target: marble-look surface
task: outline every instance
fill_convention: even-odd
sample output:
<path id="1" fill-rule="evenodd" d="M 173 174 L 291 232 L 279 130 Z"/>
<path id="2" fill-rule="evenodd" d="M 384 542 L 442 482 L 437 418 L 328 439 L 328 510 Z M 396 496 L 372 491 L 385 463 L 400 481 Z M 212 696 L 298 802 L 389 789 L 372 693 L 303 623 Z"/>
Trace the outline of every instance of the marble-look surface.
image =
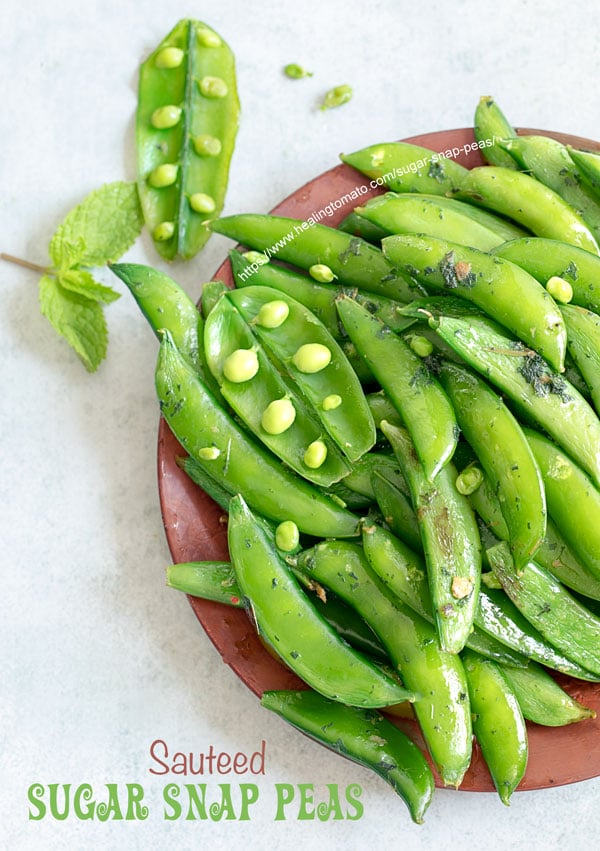
<path id="1" fill-rule="evenodd" d="M 301 843 L 303 848 L 352 849 L 366 845 L 418 849 L 577 849 L 596 846 L 600 821 L 600 779 L 516 796 L 507 810 L 494 795 L 437 791 L 423 827 L 412 826 L 403 805 L 377 777 L 328 753 L 261 710 L 254 697 L 223 664 L 198 625 L 185 598 L 164 586 L 164 568 L 170 562 L 161 524 L 155 473 L 157 414 L 153 385 L 156 343 L 121 283 L 111 281 L 125 296 L 109 308 L 110 354 L 96 375 L 88 375 L 38 311 L 36 273 L 1 264 L 1 357 L 2 539 L 0 702 L 0 846 L 9 849 L 283 849 Z M 56 224 L 87 192 L 106 181 L 134 178 L 133 129 L 137 64 L 181 16 L 204 18 L 229 41 L 236 54 L 243 111 L 226 211 L 265 211 L 311 177 L 336 164 L 338 154 L 373 142 L 470 124 L 479 95 L 494 94 L 514 124 L 559 130 L 600 140 L 600 121 L 594 81 L 599 78 L 598 6 L 590 1 L 568 10 L 561 2 L 371 2 L 214 2 L 161 4 L 140 0 L 104 0 L 100 2 L 5 0 L 0 10 L 2 105 L 0 112 L 0 249 L 44 265 L 47 244 Z M 265 775 L 257 778 L 260 796 L 248 821 L 167 821 L 162 814 L 161 791 L 168 778 L 150 775 L 149 743 L 163 738 L 173 750 L 253 752 L 266 741 Z M 145 821 L 29 820 L 27 790 L 34 783 L 90 783 L 101 800 L 107 783 L 141 783 L 151 812 Z M 275 783 L 313 784 L 319 801 L 330 784 L 362 786 L 364 813 L 359 820 L 300 820 L 291 806 L 285 820 L 275 820 Z M 194 298 L 223 258 L 228 242 L 215 236 L 195 262 L 174 265 L 170 271 Z M 316 107 L 326 88 L 346 81 L 355 87 L 352 103 L 325 114 Z M 145 236 L 126 257 L 162 268 Z M 312 79 L 291 82 L 280 71 L 291 60 L 313 69 Z M 211 800 L 219 783 L 232 778 L 209 778 Z"/>

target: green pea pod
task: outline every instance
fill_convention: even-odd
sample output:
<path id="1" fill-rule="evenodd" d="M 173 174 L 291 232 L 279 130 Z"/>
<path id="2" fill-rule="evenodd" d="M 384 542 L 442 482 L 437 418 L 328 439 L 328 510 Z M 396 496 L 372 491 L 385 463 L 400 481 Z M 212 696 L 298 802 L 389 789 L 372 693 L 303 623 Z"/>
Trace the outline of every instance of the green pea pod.
<path id="1" fill-rule="evenodd" d="M 251 214 L 242 214 L 213 220 L 210 224 L 211 229 L 253 249 L 264 252 L 269 259 L 275 257 L 307 271 L 316 264 L 326 265 L 340 285 L 354 287 L 405 302 L 410 301 L 414 294 L 414 287 L 397 273 L 393 266 L 383 256 L 380 249 L 363 240 L 322 224 L 271 215 Z"/>
<path id="2" fill-rule="evenodd" d="M 202 466 L 201 462 L 189 455 L 176 459 L 178 465 L 194 483 L 198 485 L 214 502 L 226 512 L 229 510 L 229 504 L 232 494 L 229 490 L 227 490 L 223 483 L 209 473 L 207 468 L 209 465 Z"/>
<path id="3" fill-rule="evenodd" d="M 433 623 L 433 611 L 426 573 L 421 557 L 407 547 L 402 540 L 375 524 L 363 523 L 362 527 L 364 552 L 372 569 L 394 596 L 430 623 Z M 474 627 L 467 640 L 467 646 L 479 653 L 502 663 L 519 667 L 528 665 L 528 661 L 521 653 L 512 650 L 498 641 L 491 635 Z"/>
<path id="4" fill-rule="evenodd" d="M 348 297 L 339 299 L 337 306 L 344 327 L 388 397 L 398 410 L 414 442 L 417 453 L 428 478 L 432 480 L 452 456 L 459 436 L 454 414 L 447 397 L 422 360 L 411 350 L 410 346 L 354 301 Z"/>
<path id="5" fill-rule="evenodd" d="M 589 388 L 596 411 L 600 414 L 600 318 L 597 314 L 583 308 L 569 305 L 564 305 L 561 309 L 567 330 L 568 336 L 568 349 L 576 365 L 581 373 Z"/>
<path id="6" fill-rule="evenodd" d="M 468 319 L 441 316 L 430 322 L 437 332 L 467 363 L 483 375 L 506 395 L 524 418 L 542 426 L 570 456 L 588 472 L 596 483 L 600 485 L 600 422 L 592 408 L 570 383 L 551 369 L 541 357 L 510 337 L 495 323 L 482 317 L 469 316 Z"/>
<path id="7" fill-rule="evenodd" d="M 526 171 L 563 198 L 581 217 L 597 241 L 600 236 L 600 205 L 595 195 L 586 185 L 579 170 L 574 164 L 565 145 L 557 140 L 545 136 L 525 135 L 503 141 L 501 145 Z"/>
<path id="8" fill-rule="evenodd" d="M 516 133 L 493 98 L 488 96 L 482 96 L 479 101 L 475 110 L 474 125 L 474 135 L 480 146 L 482 156 L 490 164 L 515 170 L 518 167 L 512 156 L 498 145 L 498 140 L 514 138 Z"/>
<path id="9" fill-rule="evenodd" d="M 422 547 L 417 519 L 410 498 L 394 483 L 387 478 L 383 472 L 375 471 L 372 475 L 372 485 L 375 498 L 384 518 L 385 522 L 396 535 L 410 547 L 418 552 Z"/>
<path id="10" fill-rule="evenodd" d="M 571 286 L 573 291 L 572 303 L 600 313 L 600 258 L 588 251 L 558 240 L 532 237 L 512 240 L 494 249 L 493 253 L 518 265 L 534 277 L 544 286 L 552 276 L 563 277 Z"/>
<path id="11" fill-rule="evenodd" d="M 342 294 L 346 292 L 362 304 L 372 313 L 380 318 L 393 330 L 400 332 L 414 324 L 413 320 L 399 313 L 399 303 L 386 297 L 361 291 L 356 288 L 347 288 L 318 283 L 311 278 L 270 262 L 261 264 L 253 271 L 251 263 L 237 251 L 231 251 L 229 255 L 237 288 L 242 288 L 255 285 L 271 287 L 284 293 L 297 300 L 307 308 L 323 323 L 335 339 L 343 339 L 336 307 L 336 299 Z"/>
<path id="12" fill-rule="evenodd" d="M 265 526 L 256 519 L 241 496 L 237 495 L 231 500 L 228 529 L 228 544 L 239 586 L 250 607 L 259 633 L 272 647 L 281 659 L 303 680 L 321 694 L 341 703 L 366 707 L 379 707 L 414 699 L 414 694 L 392 679 L 364 656 L 351 648 L 318 613 L 279 554 Z"/>
<path id="13" fill-rule="evenodd" d="M 230 300 L 228 295 L 223 295 L 210 313 L 205 323 L 204 344 L 208 365 L 219 386 L 224 398 L 239 417 L 264 445 L 299 474 L 313 483 L 326 486 L 338 481 L 348 474 L 350 468 L 335 444 L 324 435 L 321 424 L 304 400 L 282 376 L 265 353 L 252 329 Z M 276 400 L 287 400 L 292 407 L 294 422 L 275 423 L 274 427 L 265 423 L 265 414 Z M 319 467 L 309 466 L 306 455 L 308 447 L 317 440 L 324 447 L 325 455 Z M 240 353 L 252 359 L 252 373 L 238 371 L 235 360 Z"/>
<path id="14" fill-rule="evenodd" d="M 435 621 L 442 649 L 457 654 L 466 643 L 473 625 L 479 591 L 481 571 L 481 547 L 478 529 L 473 512 L 466 498 L 456 490 L 456 470 L 450 462 L 438 472 L 433 482 L 427 479 L 424 469 L 416 457 L 414 447 L 406 430 L 393 426 L 385 421 L 381 423 L 382 430 L 390 442 L 410 489 L 413 504 L 419 524 L 426 564 Z"/>
<path id="15" fill-rule="evenodd" d="M 336 704 L 311 691 L 268 691 L 263 693 L 261 704 L 268 709 L 275 712 L 302 732 L 362 766 L 371 769 L 386 781 L 407 805 L 413 821 L 419 825 L 423 822 L 424 814 L 432 798 L 434 786 L 432 773 L 422 753 L 412 741 L 380 713 Z"/>
<path id="16" fill-rule="evenodd" d="M 545 488 L 549 512 L 562 535 L 582 564 L 596 579 L 600 579 L 600 528 L 598 521 L 600 514 L 600 492 L 581 468 L 574 464 L 570 458 L 548 439 L 540 434 L 528 429 L 525 433 L 540 468 Z"/>
<path id="17" fill-rule="evenodd" d="M 556 649 L 527 619 L 507 596 L 503 590 L 481 585 L 475 621 L 479 629 L 495 638 L 506 646 L 528 658 L 564 674 L 588 681 L 596 679 L 593 674 Z"/>
<path id="18" fill-rule="evenodd" d="M 337 229 L 344 232 L 363 239 L 375 245 L 379 245 L 382 238 L 389 234 L 384 230 L 359 214 L 355 210 L 347 216 L 337 225 Z"/>
<path id="19" fill-rule="evenodd" d="M 308 309 L 290 296 L 267 287 L 253 287 L 231 292 L 228 297 L 247 322 L 252 324 L 254 332 L 265 348 L 285 370 L 294 384 L 311 405 L 322 426 L 346 457 L 354 462 L 372 447 L 376 438 L 375 425 L 363 391 L 358 379 L 341 348 L 324 326 Z M 286 319 L 276 323 L 266 320 L 274 302 L 285 305 Z"/>
<path id="20" fill-rule="evenodd" d="M 522 613 L 539 631 L 547 640 L 566 656 L 587 670 L 595 677 L 600 677 L 600 620 L 581 604 L 548 572 L 533 562 L 528 563 L 519 573 L 515 567 L 506 543 L 501 543 L 488 551 L 488 558 L 505 591 Z"/>
<path id="21" fill-rule="evenodd" d="M 528 740 L 525 722 L 515 693 L 498 665 L 469 651 L 464 651 L 463 658 L 469 689 L 469 695 L 474 715 L 473 729 L 497 791 L 503 804 L 509 805 L 510 798 L 525 774 L 528 757 Z"/>
<path id="22" fill-rule="evenodd" d="M 237 583 L 232 565 L 228 562 L 192 562 L 172 565 L 167 568 L 167 586 L 190 595 L 219 602 L 230 606 L 240 608 L 244 605 L 243 598 Z"/>
<path id="23" fill-rule="evenodd" d="M 454 408 L 461 431 L 473 449 L 500 501 L 502 512 L 507 524 L 512 551 L 518 567 L 532 558 L 544 537 L 546 528 L 546 502 L 541 474 L 534 456 L 520 425 L 499 396 L 480 378 L 468 370 L 447 362 L 440 367 L 438 377 Z"/>
<path id="24" fill-rule="evenodd" d="M 213 479 L 232 494 L 241 493 L 255 510 L 266 517 L 277 521 L 294 520 L 300 530 L 312 535 L 345 537 L 357 534 L 357 518 L 310 484 L 283 467 L 273 455 L 259 446 L 222 408 L 177 350 L 168 331 L 161 342 L 156 372 L 156 389 L 162 413 L 180 444 Z"/>
<path id="25" fill-rule="evenodd" d="M 543 667 L 535 663 L 531 663 L 526 669 L 518 669 L 507 666 L 501 669 L 516 697 L 525 719 L 544 726 L 562 726 L 596 717 L 595 711 L 584 706 L 575 700 L 563 689 L 557 683 Z"/>
<path id="26" fill-rule="evenodd" d="M 371 186 L 384 186 L 396 192 L 416 192 L 443 196 L 453 191 L 462 181 L 467 170 L 450 157 L 420 146 L 404 142 L 393 142 L 372 145 L 348 155 L 340 155 L 341 160 L 372 179 Z"/>
<path id="27" fill-rule="evenodd" d="M 365 206 L 356 208 L 356 212 L 376 225 L 386 230 L 387 234 L 420 233 L 475 247 L 483 251 L 488 251 L 505 241 L 501 236 L 458 209 L 443 204 L 439 204 L 435 196 L 425 198 L 419 194 L 388 194 L 371 199 Z M 453 202 L 458 205 L 462 202 Z M 460 206 L 469 207 L 465 204 Z"/>
<path id="28" fill-rule="evenodd" d="M 317 593 L 311 597 L 312 603 L 316 609 L 344 640 L 357 650 L 376 660 L 389 664 L 389 659 L 386 651 L 373 631 L 355 611 L 352 607 L 333 594 L 329 594 L 321 596 Z"/>
<path id="29" fill-rule="evenodd" d="M 169 261 L 178 255 L 185 259 L 193 257 L 209 238 L 210 232 L 205 223 L 207 215 L 218 215 L 223 207 L 231 159 L 238 127 L 239 104 L 237 95 L 234 57 L 230 49 L 216 32 L 198 21 L 186 19 L 179 22 L 141 66 L 140 71 L 136 132 L 138 155 L 139 193 L 145 220 L 159 254 Z"/>
<path id="30" fill-rule="evenodd" d="M 456 192 L 456 197 L 506 216 L 514 220 L 537 236 L 560 240 L 582 248 L 597 255 L 599 250 L 594 236 L 579 214 L 555 192 L 529 175 L 497 166 L 484 166 L 466 171 Z"/>
<path id="31" fill-rule="evenodd" d="M 428 289 L 451 293 L 472 302 L 527 343 L 559 371 L 563 371 L 567 337 L 563 318 L 554 300 L 536 280 L 518 266 L 475 249 L 431 237 L 408 234 L 386 238 L 383 242 L 384 255 Z"/>
<path id="32" fill-rule="evenodd" d="M 343 484 L 351 490 L 368 498 L 371 502 L 375 502 L 375 493 L 372 480 L 374 472 L 382 471 L 389 475 L 394 481 L 398 482 L 398 477 L 402 476 L 398 463 L 393 455 L 380 452 L 371 451 L 367 453 L 353 465 L 350 473 L 345 479 Z"/>
<path id="33" fill-rule="evenodd" d="M 385 592 L 374 576 L 360 547 L 339 541 L 331 541 L 319 544 L 299 557 L 298 568 L 352 605 L 376 633 L 407 686 L 418 695 L 413 708 L 432 758 L 445 784 L 458 787 L 470 762 L 471 748 L 471 719 L 462 664 L 459 657 L 440 650 L 433 627 L 408 607 Z"/>
<path id="34" fill-rule="evenodd" d="M 210 281 L 203 284 L 201 296 L 201 310 L 203 318 L 206 319 L 223 294 L 229 289 L 222 281 Z"/>
<path id="35" fill-rule="evenodd" d="M 575 149 L 571 146 L 567 146 L 569 156 L 590 189 L 595 193 L 596 197 L 600 197 L 600 157 L 597 151 L 586 151 Z"/>
<path id="36" fill-rule="evenodd" d="M 384 419 L 396 425 L 403 425 L 403 422 L 396 408 L 382 390 L 369 393 L 366 397 L 377 428 L 379 428 L 380 421 Z"/>

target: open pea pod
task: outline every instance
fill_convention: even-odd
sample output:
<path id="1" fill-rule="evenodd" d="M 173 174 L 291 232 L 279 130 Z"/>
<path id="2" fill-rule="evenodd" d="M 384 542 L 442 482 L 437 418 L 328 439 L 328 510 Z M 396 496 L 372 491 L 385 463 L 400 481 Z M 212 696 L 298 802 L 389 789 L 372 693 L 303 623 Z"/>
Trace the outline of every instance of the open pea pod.
<path id="1" fill-rule="evenodd" d="M 186 259 L 194 256 L 211 235 L 204 223 L 208 216 L 219 214 L 223 206 L 228 179 L 229 167 L 238 127 L 239 104 L 237 95 L 234 57 L 229 47 L 216 32 L 201 22 L 185 19 L 180 21 L 141 65 L 136 123 L 139 193 L 145 220 L 159 254 L 169 261 L 178 255 Z"/>
<path id="2" fill-rule="evenodd" d="M 349 474 L 350 468 L 334 442 L 325 436 L 320 422 L 303 398 L 283 377 L 267 356 L 251 327 L 230 300 L 228 294 L 224 294 L 210 312 L 205 323 L 204 344 L 208 365 L 220 388 L 222 394 L 232 408 L 261 442 L 303 477 L 319 485 L 327 486 Z M 310 459 L 316 451 L 315 444 L 321 449 L 317 464 Z"/>
<path id="3" fill-rule="evenodd" d="M 266 287 L 250 287 L 232 291 L 227 297 L 250 325 L 263 345 L 288 374 L 296 388 L 311 404 L 325 430 L 347 458 L 354 462 L 374 445 L 376 437 L 374 421 L 359 380 L 339 345 L 321 322 L 299 302 L 282 292 Z"/>

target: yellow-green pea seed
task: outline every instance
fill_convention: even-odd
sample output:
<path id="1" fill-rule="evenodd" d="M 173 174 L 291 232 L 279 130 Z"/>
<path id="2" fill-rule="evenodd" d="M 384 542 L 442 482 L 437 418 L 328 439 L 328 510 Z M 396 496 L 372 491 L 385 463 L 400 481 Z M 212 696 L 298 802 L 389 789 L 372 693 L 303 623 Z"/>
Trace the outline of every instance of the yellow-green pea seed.
<path id="1" fill-rule="evenodd" d="M 560 276 L 553 276 L 546 282 L 546 289 L 551 296 L 558 302 L 566 304 L 572 300 L 573 296 L 573 290 L 571 284 Z"/>
<path id="2" fill-rule="evenodd" d="M 469 465 L 456 477 L 456 489 L 465 496 L 473 493 L 479 488 L 483 481 L 483 472 L 477 465 Z"/>
<path id="3" fill-rule="evenodd" d="M 342 403 L 342 397 L 337 394 L 330 394 L 324 398 L 322 402 L 322 406 L 323 410 L 328 411 L 333 410 L 339 407 Z"/>
<path id="4" fill-rule="evenodd" d="M 293 363 L 300 372 L 309 374 L 318 372 L 325 368 L 331 361 L 331 350 L 326 346 L 319 343 L 308 343 L 299 347 L 292 359 Z"/>
<path id="5" fill-rule="evenodd" d="M 410 347 L 417 356 L 424 358 L 429 357 L 433 351 L 433 345 L 429 339 L 419 335 L 413 335 L 410 340 Z"/>
<path id="6" fill-rule="evenodd" d="M 157 53 L 155 60 L 155 67 L 163 69 L 172 69 L 180 66 L 183 60 L 184 54 L 183 50 L 176 47 L 165 47 Z"/>
<path id="7" fill-rule="evenodd" d="M 153 231 L 153 237 L 155 241 L 162 242 L 166 241 L 172 238 L 175 232 L 175 224 L 171 221 L 164 221 L 156 226 Z"/>
<path id="8" fill-rule="evenodd" d="M 221 141 L 217 138 L 209 134 L 202 134 L 194 137 L 193 142 L 194 149 L 197 155 L 202 156 L 217 156 L 221 153 L 222 147 Z"/>
<path id="9" fill-rule="evenodd" d="M 314 264 L 309 269 L 309 275 L 318 282 L 323 283 L 331 283 L 336 277 L 331 268 L 324 264 Z"/>
<path id="10" fill-rule="evenodd" d="M 204 76 L 199 82 L 200 93 L 207 98 L 222 98 L 226 96 L 228 92 L 228 87 L 226 83 L 222 78 L 214 76 Z"/>
<path id="11" fill-rule="evenodd" d="M 277 435 L 286 431 L 293 423 L 296 416 L 296 412 L 291 400 L 287 398 L 283 398 L 270 403 L 263 413 L 261 420 L 261 425 L 266 432 L 272 435 Z"/>
<path id="12" fill-rule="evenodd" d="M 167 129 L 176 126 L 181 118 L 182 111 L 181 107 L 171 104 L 157 108 L 152 114 L 151 119 L 151 125 L 157 129 Z"/>
<path id="13" fill-rule="evenodd" d="M 318 469 L 325 462 L 327 455 L 327 447 L 323 441 L 319 440 L 314 440 L 307 448 L 303 456 L 304 464 L 311 469 Z"/>
<path id="14" fill-rule="evenodd" d="M 352 88 L 348 85 L 345 84 L 334 87 L 325 94 L 321 109 L 323 110 L 338 107 L 346 103 L 351 100 L 353 93 Z"/>
<path id="15" fill-rule="evenodd" d="M 299 529 L 295 522 L 291 520 L 280 522 L 275 531 L 275 541 L 277 548 L 285 552 L 291 552 L 297 548 L 299 543 Z"/>
<path id="16" fill-rule="evenodd" d="M 257 315 L 256 321 L 260 325 L 267 328 L 276 328 L 282 325 L 289 315 L 289 306 L 284 300 L 273 300 L 262 305 Z"/>
<path id="17" fill-rule="evenodd" d="M 197 32 L 197 39 L 200 44 L 205 47 L 219 47 L 222 43 L 220 37 L 215 33 L 208 29 L 204 28 L 200 28 Z"/>
<path id="18" fill-rule="evenodd" d="M 257 374 L 259 367 L 257 353 L 252 349 L 237 349 L 226 358 L 223 367 L 223 371 L 226 378 L 233 383 L 242 383 L 251 379 Z"/>
<path id="19" fill-rule="evenodd" d="M 203 193 L 195 193 L 190 196 L 189 202 L 191 207 L 195 212 L 207 214 L 214 212 L 216 208 L 216 202 L 210 195 Z"/>
<path id="20" fill-rule="evenodd" d="M 199 457 L 203 460 L 216 460 L 220 455 L 220 450 L 215 446 L 208 446 L 206 447 L 202 447 L 198 452 Z"/>
<path id="21" fill-rule="evenodd" d="M 313 73 L 308 71 L 298 64 L 294 63 L 290 63 L 285 66 L 283 70 L 286 76 L 292 79 L 299 79 L 313 76 Z"/>
<path id="22" fill-rule="evenodd" d="M 264 253 L 257 251 L 250 251 L 243 253 L 243 257 L 250 263 L 255 263 L 259 265 L 268 264 L 269 260 Z"/>
<path id="23" fill-rule="evenodd" d="M 167 163 L 159 166 L 150 173 L 148 180 L 151 186 L 155 188 L 162 188 L 170 186 L 176 182 L 178 171 L 178 166 L 175 164 Z"/>

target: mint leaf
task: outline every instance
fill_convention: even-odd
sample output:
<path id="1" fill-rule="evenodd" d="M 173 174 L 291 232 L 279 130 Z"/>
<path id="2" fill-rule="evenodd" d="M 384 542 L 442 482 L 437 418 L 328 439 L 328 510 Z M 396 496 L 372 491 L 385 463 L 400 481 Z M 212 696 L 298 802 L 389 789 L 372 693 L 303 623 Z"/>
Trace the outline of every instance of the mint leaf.
<path id="1" fill-rule="evenodd" d="M 88 194 L 80 204 L 71 211 L 57 229 L 50 244 L 50 254 L 57 268 L 67 268 L 76 264 L 87 266 L 98 266 L 115 261 L 131 246 L 141 231 L 143 220 L 136 183 L 118 181 L 104 185 Z M 64 263 L 69 251 L 72 251 L 72 246 L 79 246 L 82 239 L 85 249 L 74 263 Z"/>
<path id="2" fill-rule="evenodd" d="M 96 281 L 89 271 L 81 269 L 72 269 L 65 272 L 59 272 L 58 277 L 59 282 L 64 288 L 98 302 L 108 304 L 120 298 L 120 293 L 109 287 L 101 284 Z"/>
<path id="3" fill-rule="evenodd" d="M 55 276 L 45 275 L 40 280 L 40 289 L 39 294 L 41 311 L 49 320 L 59 334 L 64 337 L 75 351 L 89 372 L 95 371 L 106 354 L 108 334 L 102 306 L 97 302 L 63 287 Z"/>
<path id="4" fill-rule="evenodd" d="M 80 237 L 73 242 L 61 238 L 57 239 L 55 234 L 50 243 L 49 248 L 49 254 L 54 267 L 59 270 L 66 270 L 70 269 L 79 263 L 85 255 L 86 249 L 84 238 Z"/>

